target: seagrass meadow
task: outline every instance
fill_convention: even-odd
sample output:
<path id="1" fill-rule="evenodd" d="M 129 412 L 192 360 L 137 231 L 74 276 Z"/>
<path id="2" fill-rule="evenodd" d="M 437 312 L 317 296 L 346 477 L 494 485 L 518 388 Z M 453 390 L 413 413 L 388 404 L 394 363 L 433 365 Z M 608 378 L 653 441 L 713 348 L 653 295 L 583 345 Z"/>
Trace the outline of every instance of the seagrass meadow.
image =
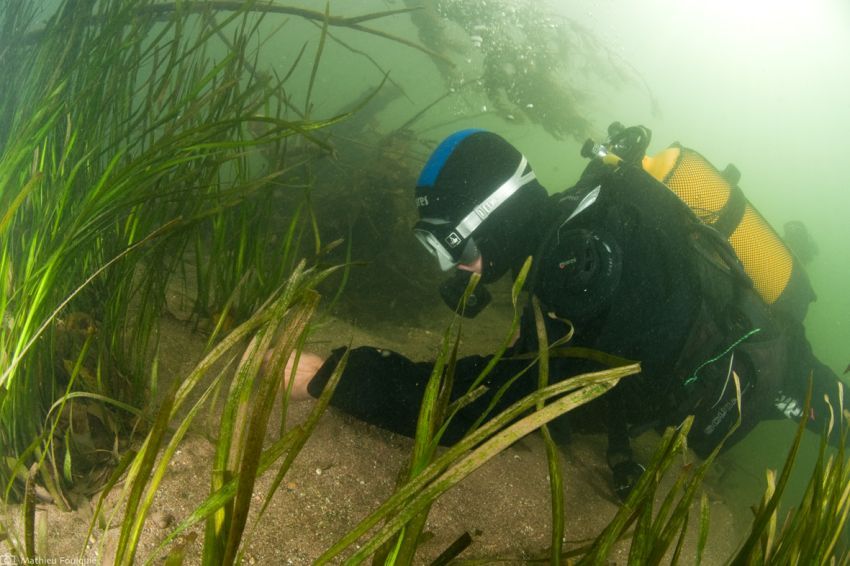
<path id="1" fill-rule="evenodd" d="M 843 407 L 835 407 L 833 427 L 821 439 L 790 423 L 770 441 L 772 460 L 741 465 L 719 451 L 703 462 L 688 453 L 685 437 L 690 424 L 641 438 L 647 470 L 623 506 L 606 496 L 601 460 L 592 449 L 602 437 L 590 434 L 571 449 L 555 446 L 547 424 L 594 399 L 640 370 L 636 364 L 605 356 L 609 370 L 549 382 L 550 355 L 587 355 L 559 341 L 530 359 L 538 392 L 476 427 L 452 448 L 437 448 L 445 422 L 477 396 L 490 364 L 467 394 L 449 402 L 454 363 L 463 353 L 504 352 L 518 328 L 521 307 L 533 304 L 540 343 L 547 343 L 541 310 L 523 291 L 530 261 L 515 282 L 496 288 L 494 306 L 481 320 L 467 321 L 446 310 L 434 290 L 443 278 L 410 235 L 413 184 L 426 156 L 443 135 L 462 127 L 486 127 L 515 138 L 545 183 L 560 191 L 580 174 L 579 143 L 615 119 L 658 121 L 664 134 L 673 127 L 660 116 L 675 89 L 647 81 L 643 67 L 627 55 L 593 9 L 574 13 L 565 3 L 524 0 L 269 1 L 265 0 L 0 0 L 0 559 L 0 563 L 219 564 L 250 563 L 517 564 L 803 564 L 850 563 L 845 522 L 850 508 L 850 470 L 844 450 L 828 448 L 827 435 L 847 436 Z M 292 354 L 379 339 L 403 352 L 436 359 L 413 440 L 376 431 L 327 408 L 345 357 L 316 402 L 292 403 L 280 377 Z M 811 335 L 833 366 L 848 329 L 816 310 Z M 798 207 L 787 204 L 761 206 L 770 217 Z M 821 253 L 846 253 L 836 242 L 832 237 Z M 831 278 L 821 299 L 838 301 Z"/>

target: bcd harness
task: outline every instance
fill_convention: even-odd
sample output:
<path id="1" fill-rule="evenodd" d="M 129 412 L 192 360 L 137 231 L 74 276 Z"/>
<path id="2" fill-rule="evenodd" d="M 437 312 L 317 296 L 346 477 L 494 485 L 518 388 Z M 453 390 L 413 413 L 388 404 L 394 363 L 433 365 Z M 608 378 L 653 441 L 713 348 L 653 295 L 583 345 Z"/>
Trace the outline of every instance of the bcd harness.
<path id="1" fill-rule="evenodd" d="M 672 370 L 671 387 L 665 402 L 668 412 L 659 424 L 678 424 L 687 414 L 697 414 L 696 424 L 707 428 L 706 436 L 721 437 L 734 421 L 738 410 L 728 411 L 729 395 L 734 399 L 736 389 L 729 384 L 732 370 L 741 373 L 742 385 L 750 414 L 762 412 L 759 403 L 772 403 L 772 396 L 749 395 L 756 387 L 778 390 L 782 385 L 786 369 L 784 360 L 785 338 L 767 303 L 761 295 L 740 255 L 719 227 L 736 234 L 734 217 L 742 218 L 740 211 L 747 208 L 743 195 L 733 196 L 731 188 L 724 206 L 715 206 L 714 223 L 709 223 L 695 211 L 695 205 L 687 202 L 675 191 L 679 205 L 670 206 L 667 212 L 675 215 L 669 222 L 681 222 L 684 228 L 678 233 L 687 239 L 688 260 L 682 268 L 694 270 L 699 287 L 699 302 L 689 331 Z M 621 163 L 613 167 L 599 167 L 598 162 L 589 166 L 597 169 L 603 194 L 606 189 L 606 176 L 617 177 L 648 187 L 655 185 L 660 192 L 667 193 L 670 187 L 662 184 L 635 165 Z M 768 280 L 768 288 L 775 292 L 777 280 Z M 681 182 L 685 170 L 678 169 L 679 177 L 669 176 Z M 658 194 L 658 202 L 672 202 Z M 721 418 L 713 415 L 719 411 L 725 411 Z M 742 233 L 751 234 L 756 233 L 750 228 Z M 771 230 L 763 233 L 775 236 Z M 748 429 L 749 421 L 741 430 Z M 669 242 L 676 246 L 682 242 Z"/>

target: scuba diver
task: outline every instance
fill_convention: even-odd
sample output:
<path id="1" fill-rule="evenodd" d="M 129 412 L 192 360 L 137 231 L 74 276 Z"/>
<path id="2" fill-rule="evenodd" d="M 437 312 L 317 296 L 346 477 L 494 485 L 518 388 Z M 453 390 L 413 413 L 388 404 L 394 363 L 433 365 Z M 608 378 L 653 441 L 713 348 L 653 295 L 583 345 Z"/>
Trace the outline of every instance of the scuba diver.
<path id="1" fill-rule="evenodd" d="M 426 162 L 414 191 L 419 218 L 413 233 L 444 270 L 455 273 L 439 290 L 450 307 L 457 308 L 471 273 L 481 274 L 480 283 L 462 315 L 473 316 L 487 305 L 486 285 L 509 273 L 515 276 L 530 255 L 534 260 L 525 288 L 538 299 L 547 317 L 547 335 L 551 343 L 574 331 L 570 344 L 641 362 L 640 374 L 622 380 L 597 402 L 604 412 L 608 437 L 607 457 L 616 493 L 624 499 L 644 468 L 633 459 L 629 435 L 650 427 L 677 426 L 688 415 L 695 415 L 688 445 L 703 458 L 723 440 L 739 418 L 733 374 L 739 376 L 743 422 L 727 441 L 727 447 L 765 418 L 806 418 L 815 432 L 822 433 L 830 415 L 820 399 L 837 396 L 837 376 L 813 356 L 801 322 L 813 294 L 799 265 L 780 253 L 780 269 L 767 270 L 768 280 L 758 280 L 765 258 L 750 253 L 740 235 L 769 239 L 767 250 L 780 238 L 751 218 L 755 213 L 737 189 L 734 170 L 722 174 L 706 166 L 707 188 L 724 188 L 731 211 L 716 202 L 688 202 L 689 195 L 675 191 L 677 174 L 695 170 L 686 161 L 698 154 L 677 146 L 674 153 L 651 158 L 644 156 L 651 133 L 643 127 L 624 128 L 615 122 L 605 143 L 586 143 L 582 153 L 591 161 L 574 187 L 550 196 L 521 152 L 495 133 L 476 129 L 459 131 L 443 141 Z M 352 349 L 330 404 L 367 422 L 410 436 L 414 435 L 421 400 L 433 363 L 412 361 L 397 353 L 368 346 Z M 457 441 L 494 401 L 493 415 L 537 389 L 536 371 L 516 381 L 498 398 L 497 390 L 530 363 L 520 355 L 539 351 L 532 310 L 526 308 L 519 337 L 484 380 L 488 391 L 456 413 L 440 441 L 447 444 Z M 293 397 L 318 397 L 346 349 L 340 348 L 325 359 L 304 352 L 297 367 L 288 366 L 285 375 L 293 380 Z M 475 356 L 458 359 L 454 374 L 453 397 L 461 396 L 494 356 Z M 550 382 L 603 368 L 596 361 L 554 356 L 550 361 Z M 802 415 L 810 374 L 814 384 L 812 411 Z"/>

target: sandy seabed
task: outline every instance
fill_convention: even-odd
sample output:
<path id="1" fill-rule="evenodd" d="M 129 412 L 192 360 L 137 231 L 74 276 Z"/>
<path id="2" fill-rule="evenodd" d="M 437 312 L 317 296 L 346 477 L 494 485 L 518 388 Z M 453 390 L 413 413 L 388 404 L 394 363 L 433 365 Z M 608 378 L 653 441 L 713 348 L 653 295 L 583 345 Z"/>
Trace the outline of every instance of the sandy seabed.
<path id="1" fill-rule="evenodd" d="M 390 495 L 408 458 L 413 441 L 361 422 L 330 408 L 284 479 L 259 523 L 254 521 L 275 476 L 271 471 L 257 481 L 244 547 L 246 564 L 310 564 Z M 507 558 L 507 564 L 521 564 L 533 557 L 544 556 L 550 540 L 550 504 L 545 449 L 539 436 L 531 434 L 488 462 L 439 499 L 430 512 L 417 563 L 428 564 L 465 532 L 474 540 L 460 558 Z M 561 452 L 564 477 L 567 548 L 578 546 L 599 534 L 618 510 L 605 458 L 605 434 L 577 434 Z M 208 495 L 216 419 L 207 416 L 197 422 L 174 457 L 147 520 L 137 556 L 139 564 L 149 558 L 161 540 Z M 99 521 L 90 540 L 85 540 L 94 505 L 92 501 L 71 512 L 62 512 L 50 505 L 38 505 L 39 523 L 47 525 L 47 547 L 40 550 L 46 564 L 110 564 L 119 533 L 118 518 L 111 526 Z M 328 318 L 314 334 L 307 348 L 323 355 L 339 344 L 372 344 L 394 349 L 418 360 L 432 357 L 440 342 L 441 330 L 449 320 L 448 313 L 431 328 L 394 324 L 363 329 L 338 319 Z M 704 486 L 710 502 L 711 522 L 704 564 L 724 564 L 747 532 L 745 510 L 724 502 L 712 483 L 713 475 Z M 199 357 L 204 338 L 191 333 L 187 323 L 171 317 L 162 324 L 161 370 L 176 376 L 187 374 Z M 510 305 L 507 297 L 497 297 L 495 305 L 470 324 L 462 346 L 464 352 L 489 352 L 501 341 L 509 327 Z M 186 547 L 186 564 L 199 564 L 204 529 L 201 523 L 178 539 Z M 638 461 L 649 461 L 659 436 L 651 431 L 634 440 Z M 303 421 L 313 406 L 312 400 L 294 403 L 286 420 L 290 425 Z M 628 545 L 621 543 L 609 559 L 609 564 L 626 564 Z M 107 513 L 116 511 L 118 486 L 106 500 Z M 696 544 L 696 532 L 693 526 L 686 547 L 692 557 Z M 0 555 L 0 564 L 23 564 L 12 557 Z M 18 511 L 9 508 L 9 520 L 19 526 Z M 698 524 L 696 502 L 691 525 Z M 697 458 L 683 458 L 682 466 Z M 672 485 L 673 476 L 663 481 Z"/>

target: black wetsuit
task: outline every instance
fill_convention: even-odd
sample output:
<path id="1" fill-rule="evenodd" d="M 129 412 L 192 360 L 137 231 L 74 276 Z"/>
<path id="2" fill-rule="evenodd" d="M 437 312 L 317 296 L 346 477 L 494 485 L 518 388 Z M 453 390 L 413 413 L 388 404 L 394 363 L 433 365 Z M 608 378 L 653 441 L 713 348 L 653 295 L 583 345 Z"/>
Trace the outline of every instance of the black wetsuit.
<path id="1" fill-rule="evenodd" d="M 525 234 L 536 263 L 529 280 L 545 311 L 570 321 L 576 331 L 570 345 L 583 346 L 641 362 L 641 374 L 623 379 L 604 399 L 608 408 L 609 462 L 631 458 L 628 439 L 629 426 L 661 426 L 677 424 L 688 414 L 697 414 L 689 445 L 704 455 L 722 438 L 737 418 L 735 387 L 729 381 L 733 367 L 742 380 L 744 423 L 736 437 L 748 431 L 759 419 L 782 417 L 776 401 L 783 396 L 794 399 L 781 407 L 802 407 L 809 368 L 815 368 L 816 389 L 833 394 L 836 376 L 813 358 L 800 326 L 779 321 L 758 297 L 724 239 L 699 222 L 687 206 L 670 191 L 639 168 L 623 167 L 614 172 L 602 167 L 589 167 L 576 186 L 552 197 Z M 433 364 L 413 361 L 393 352 L 365 347 L 353 350 L 331 404 L 365 421 L 407 435 L 414 434 L 420 401 Z M 445 444 L 458 440 L 489 404 L 498 387 L 529 364 L 527 360 L 505 359 L 487 376 L 488 393 L 461 410 L 443 436 Z M 459 359 L 454 379 L 454 397 L 463 394 L 492 357 L 472 356 Z M 593 362 L 568 358 L 550 359 L 550 382 L 600 367 Z M 537 371 L 531 371 L 515 382 L 497 405 L 496 412 L 537 389 Z M 521 337 L 505 357 L 537 350 L 532 314 L 526 313 Z M 341 354 L 337 349 L 308 387 L 311 394 L 318 397 Z M 550 342 L 564 335 L 568 326 L 555 320 L 548 321 Z M 595 202 L 570 218 L 578 204 L 598 190 Z"/>

